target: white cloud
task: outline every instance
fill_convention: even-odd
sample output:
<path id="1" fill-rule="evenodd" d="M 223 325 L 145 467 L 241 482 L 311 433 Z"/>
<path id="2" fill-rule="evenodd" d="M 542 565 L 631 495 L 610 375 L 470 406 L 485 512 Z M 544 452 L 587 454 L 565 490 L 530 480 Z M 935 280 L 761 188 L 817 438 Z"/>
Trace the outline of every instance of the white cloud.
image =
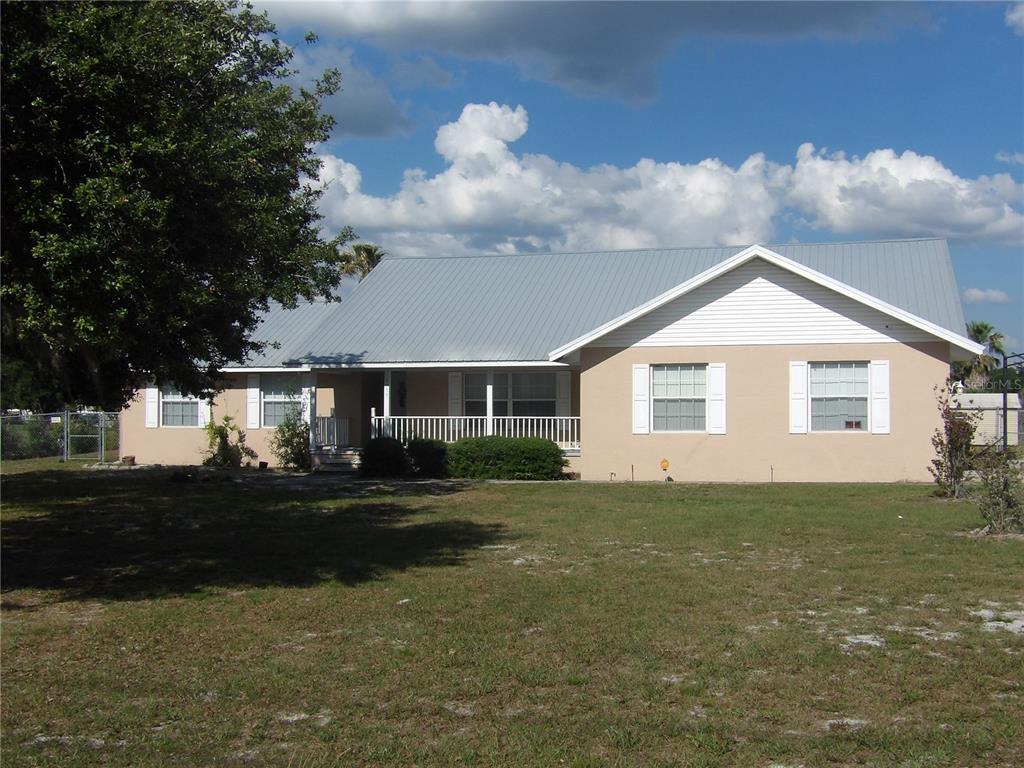
<path id="1" fill-rule="evenodd" d="M 1009 153 L 1005 152 L 998 152 L 995 157 L 997 161 L 1009 164 L 1024 165 L 1024 152 Z"/>
<path id="2" fill-rule="evenodd" d="M 963 291 L 964 302 L 971 304 L 981 304 L 985 303 L 1000 304 L 1008 304 L 1013 302 L 1012 298 L 1004 291 L 1000 289 L 990 288 L 985 289 L 975 288 L 968 288 Z"/>
<path id="3" fill-rule="evenodd" d="M 320 206 L 330 227 L 346 225 L 395 254 L 460 253 L 604 249 L 690 245 L 733 245 L 772 241 L 776 222 L 782 215 L 804 217 L 811 226 L 832 232 L 881 237 L 932 234 L 965 241 L 1022 242 L 1021 187 L 1005 175 L 965 180 L 931 157 L 882 149 L 859 158 L 816 151 L 810 143 L 799 147 L 795 165 L 774 163 L 758 152 L 734 168 L 714 157 L 692 164 L 644 159 L 627 168 L 604 164 L 584 169 L 541 154 L 516 154 L 509 145 L 527 133 L 529 121 L 526 109 L 493 103 L 466 105 L 459 119 L 439 128 L 434 145 L 447 167 L 432 176 L 419 169 L 407 170 L 396 194 L 381 197 L 362 192 L 360 169 L 341 158 L 325 154 L 323 179 L 330 182 Z"/>
<path id="4" fill-rule="evenodd" d="M 847 40 L 882 37 L 901 27 L 929 25 L 930 11 L 921 3 L 774 3 L 752 2 L 708 3 L 450 2 L 263 2 L 258 3 L 278 25 L 365 41 L 387 51 L 431 51 L 440 55 L 512 63 L 525 76 L 551 82 L 581 93 L 611 93 L 632 101 L 651 98 L 657 91 L 656 68 L 659 61 L 684 39 L 700 36 L 752 40 L 819 38 Z"/>
<path id="5" fill-rule="evenodd" d="M 1018 35 L 1024 36 L 1024 3 L 1016 3 L 1007 9 L 1005 16 L 1005 21 L 1008 27 Z"/>
<path id="6" fill-rule="evenodd" d="M 790 194 L 790 201 L 808 216 L 809 226 L 842 234 L 851 233 L 890 236 L 936 235 L 961 240 L 983 240 L 1009 243 L 1020 242 L 1024 234 L 1024 216 L 1017 210 L 1024 198 L 1024 188 L 1006 174 L 966 179 L 958 176 L 933 157 L 907 150 L 898 155 L 891 149 L 874 150 L 863 157 L 848 158 L 841 152 L 816 151 L 812 144 L 806 143 L 798 147 Z"/>

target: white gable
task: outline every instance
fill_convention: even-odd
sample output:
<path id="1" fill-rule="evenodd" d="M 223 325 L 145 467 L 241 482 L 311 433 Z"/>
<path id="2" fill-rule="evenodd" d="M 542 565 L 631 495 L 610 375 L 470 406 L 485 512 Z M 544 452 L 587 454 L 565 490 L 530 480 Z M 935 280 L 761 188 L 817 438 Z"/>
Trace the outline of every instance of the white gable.
<path id="1" fill-rule="evenodd" d="M 593 341 L 591 345 L 603 347 L 780 344 L 909 342 L 934 340 L 934 336 L 842 294 L 759 258 L 755 258 Z"/>

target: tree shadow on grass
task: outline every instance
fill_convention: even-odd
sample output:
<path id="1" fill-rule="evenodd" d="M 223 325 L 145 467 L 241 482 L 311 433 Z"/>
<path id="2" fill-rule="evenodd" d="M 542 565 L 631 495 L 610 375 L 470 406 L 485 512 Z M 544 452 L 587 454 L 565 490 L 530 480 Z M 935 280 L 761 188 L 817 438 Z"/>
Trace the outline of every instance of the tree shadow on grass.
<path id="1" fill-rule="evenodd" d="M 412 567 L 461 565 L 466 553 L 503 537 L 503 525 L 450 517 L 439 498 L 464 489 L 455 483 L 367 486 L 348 492 L 338 483 L 300 488 L 285 483 L 173 482 L 168 474 L 125 473 L 113 478 L 79 473 L 59 473 L 59 477 L 25 476 L 3 482 L 5 503 L 13 506 L 2 525 L 2 579 L 6 608 L 19 608 L 7 593 L 19 589 L 54 590 L 61 600 L 96 599 L 132 599 L 193 593 L 202 589 L 280 586 L 308 586 L 331 580 L 351 585 Z"/>

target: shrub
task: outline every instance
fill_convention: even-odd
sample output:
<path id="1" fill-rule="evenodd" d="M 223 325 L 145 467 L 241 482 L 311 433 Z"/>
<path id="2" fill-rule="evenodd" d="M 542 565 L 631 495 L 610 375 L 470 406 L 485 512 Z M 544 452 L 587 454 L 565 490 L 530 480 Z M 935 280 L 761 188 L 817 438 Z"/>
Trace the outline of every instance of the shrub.
<path id="1" fill-rule="evenodd" d="M 937 455 L 928 468 L 935 480 L 940 495 L 955 498 L 962 497 L 964 490 L 964 478 L 970 468 L 973 438 L 977 422 L 981 414 L 954 408 L 949 395 L 936 389 L 937 393 L 936 398 L 942 424 L 935 430 L 931 442 Z"/>
<path id="2" fill-rule="evenodd" d="M 245 433 L 234 422 L 230 416 L 224 416 L 221 423 L 209 422 L 205 428 L 208 438 L 208 446 L 202 462 L 204 466 L 221 467 L 241 467 L 244 458 L 247 465 L 257 458 L 257 452 L 245 444 Z"/>
<path id="3" fill-rule="evenodd" d="M 403 477 L 411 474 L 412 468 L 408 453 L 401 442 L 393 438 L 372 438 L 363 449 L 361 453 L 360 474 L 365 477 L 384 478 Z"/>
<path id="4" fill-rule="evenodd" d="M 989 533 L 1000 533 L 1021 532 L 1024 528 L 1024 479 L 1020 465 L 1016 463 L 1013 452 L 999 450 L 983 455 L 976 463 L 977 474 L 981 484 L 978 500 L 979 509 L 986 522 L 984 532 Z"/>
<path id="5" fill-rule="evenodd" d="M 407 450 L 415 472 L 417 476 L 427 478 L 444 478 L 447 473 L 447 444 L 439 440 L 415 438 L 408 443 Z"/>
<path id="6" fill-rule="evenodd" d="M 309 426 L 296 412 L 292 411 L 277 425 L 269 441 L 269 447 L 281 467 L 294 468 L 302 470 L 309 470 L 311 466 L 310 443 L 310 433 Z"/>
<path id="7" fill-rule="evenodd" d="M 493 436 L 461 439 L 448 447 L 448 468 L 450 476 L 461 478 L 488 479 L 548 480 L 560 479 L 567 462 L 556 443 L 542 438 L 512 438 Z"/>

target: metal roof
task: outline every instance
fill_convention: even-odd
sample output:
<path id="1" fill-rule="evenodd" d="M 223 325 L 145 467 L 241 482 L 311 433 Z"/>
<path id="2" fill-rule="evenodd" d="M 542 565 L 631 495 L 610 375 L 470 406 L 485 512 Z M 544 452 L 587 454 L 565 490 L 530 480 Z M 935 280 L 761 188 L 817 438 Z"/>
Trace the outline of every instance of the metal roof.
<path id="1" fill-rule="evenodd" d="M 294 310 L 271 309 L 256 336 L 280 345 L 247 362 L 248 366 L 349 365 L 400 362 L 462 363 L 480 361 L 546 361 L 548 353 L 703 272 L 745 249 L 739 246 L 550 254 L 385 258 L 344 301 L 308 303 Z M 865 242 L 769 245 L 772 251 L 962 336 L 966 327 L 945 239 L 915 239 Z"/>

